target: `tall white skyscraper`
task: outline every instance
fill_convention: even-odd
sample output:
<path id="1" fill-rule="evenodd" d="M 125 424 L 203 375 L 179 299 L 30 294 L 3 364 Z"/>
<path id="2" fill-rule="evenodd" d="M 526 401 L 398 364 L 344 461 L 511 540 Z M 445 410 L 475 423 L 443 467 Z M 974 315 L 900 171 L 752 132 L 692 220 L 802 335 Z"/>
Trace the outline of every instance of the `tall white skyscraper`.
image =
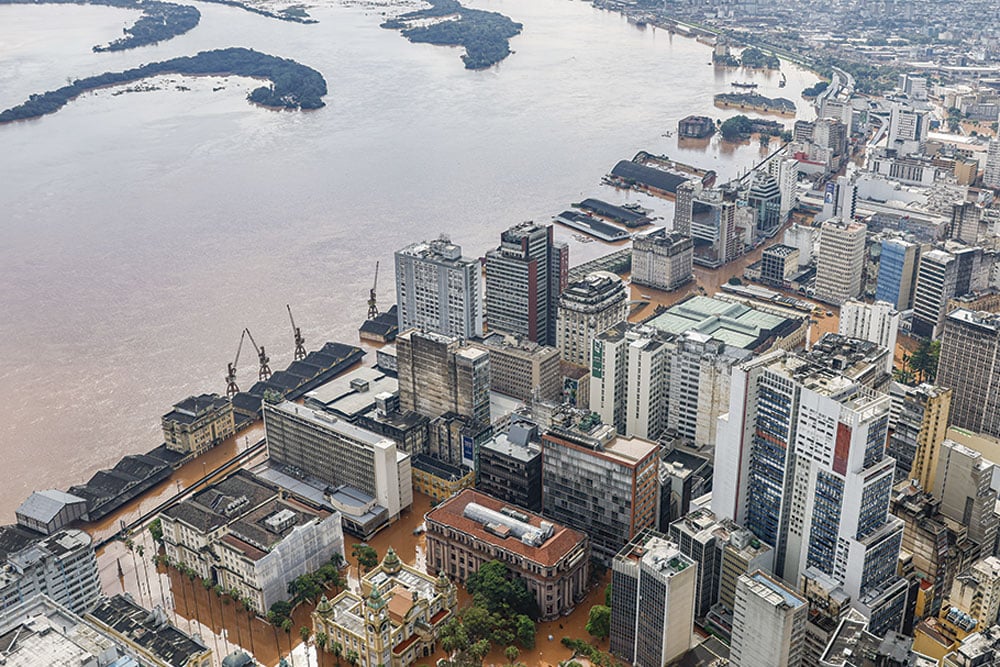
<path id="1" fill-rule="evenodd" d="M 733 667 L 797 667 L 801 664 L 809 606 L 805 599 L 779 581 L 758 570 L 754 573 L 741 575 L 737 581 L 730 657 Z"/>
<path id="2" fill-rule="evenodd" d="M 816 275 L 816 298 L 827 303 L 840 304 L 850 298 L 859 296 L 861 292 L 866 233 L 867 227 L 861 223 L 844 221 L 834 218 L 823 223 L 820 232 L 819 250 Z"/>
<path id="3" fill-rule="evenodd" d="M 445 238 L 412 244 L 395 253 L 395 273 L 399 332 L 414 327 L 425 331 L 463 338 L 480 337 L 483 332 L 483 311 L 481 289 L 481 272 L 478 260 L 463 257 L 460 246 L 453 244 Z"/>
<path id="4" fill-rule="evenodd" d="M 880 301 L 870 304 L 851 298 L 841 306 L 838 333 L 845 336 L 866 340 L 887 348 L 890 352 L 887 358 L 887 372 L 891 373 L 893 366 L 893 359 L 897 338 L 900 315 L 891 303 Z"/>
<path id="5" fill-rule="evenodd" d="M 1000 188 L 1000 139 L 993 139 L 989 143 L 986 159 L 983 178 L 983 184 L 992 188 Z"/>
<path id="6" fill-rule="evenodd" d="M 889 395 L 875 392 L 851 378 L 859 377 L 857 365 L 877 365 L 884 376 L 883 359 L 867 361 L 858 356 L 868 343 L 844 344 L 797 354 L 780 351 L 769 353 L 733 368 L 729 414 L 720 418 L 712 508 L 717 515 L 735 520 L 775 549 L 775 573 L 788 582 L 796 582 L 808 566 L 836 580 L 852 598 L 852 604 L 870 618 L 874 635 L 901 627 L 907 583 L 895 575 L 903 530 L 903 521 L 887 513 L 896 461 L 885 456 L 890 406 Z"/>

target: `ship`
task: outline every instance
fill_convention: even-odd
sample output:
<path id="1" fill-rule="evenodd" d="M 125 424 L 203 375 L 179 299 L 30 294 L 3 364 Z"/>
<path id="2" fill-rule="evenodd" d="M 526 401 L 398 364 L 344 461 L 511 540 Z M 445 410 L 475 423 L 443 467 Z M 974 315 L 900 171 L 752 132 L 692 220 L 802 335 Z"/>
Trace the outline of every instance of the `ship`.
<path id="1" fill-rule="evenodd" d="M 754 89 L 758 87 L 758 83 L 748 82 L 731 82 L 731 85 L 736 88 L 747 89 Z"/>

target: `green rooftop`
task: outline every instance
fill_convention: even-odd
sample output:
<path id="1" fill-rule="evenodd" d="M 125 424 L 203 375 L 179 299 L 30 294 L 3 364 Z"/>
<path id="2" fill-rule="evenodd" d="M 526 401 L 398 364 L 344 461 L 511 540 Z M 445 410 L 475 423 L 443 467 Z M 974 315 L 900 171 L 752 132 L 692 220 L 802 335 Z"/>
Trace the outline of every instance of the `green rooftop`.
<path id="1" fill-rule="evenodd" d="M 677 304 L 645 323 L 666 333 L 679 334 L 689 331 L 696 331 L 720 340 L 727 344 L 744 349 L 754 349 L 772 332 L 778 331 L 791 321 L 787 318 L 757 310 L 742 304 L 733 303 L 699 295 Z"/>

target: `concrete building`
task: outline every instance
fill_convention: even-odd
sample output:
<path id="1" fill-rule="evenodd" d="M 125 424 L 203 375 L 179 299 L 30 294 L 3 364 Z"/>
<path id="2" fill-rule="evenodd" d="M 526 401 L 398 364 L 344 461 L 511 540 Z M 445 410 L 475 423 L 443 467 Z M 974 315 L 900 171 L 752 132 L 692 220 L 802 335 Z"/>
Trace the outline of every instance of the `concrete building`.
<path id="1" fill-rule="evenodd" d="M 912 329 L 914 335 L 927 338 L 937 338 L 941 336 L 949 300 L 985 286 L 986 274 L 981 270 L 982 248 L 953 247 L 952 251 L 934 250 L 921 254 L 915 290 Z"/>
<path id="2" fill-rule="evenodd" d="M 863 223 L 845 222 L 838 219 L 831 219 L 823 223 L 820 232 L 816 279 L 816 298 L 827 303 L 840 304 L 849 298 L 861 295 L 866 233 L 866 227 Z"/>
<path id="3" fill-rule="evenodd" d="M 425 454 L 417 454 L 411 457 L 411 467 L 413 490 L 431 498 L 436 502 L 442 501 L 467 488 L 472 488 L 475 484 L 475 472 L 470 468 L 463 466 L 451 464 L 429 456 Z"/>
<path id="4" fill-rule="evenodd" d="M 951 209 L 951 218 L 948 233 L 948 238 L 974 246 L 978 242 L 980 222 L 982 214 L 982 209 L 976 202 L 963 201 L 953 203 Z"/>
<path id="5" fill-rule="evenodd" d="M 426 453 L 439 460 L 457 466 L 464 466 L 474 470 L 478 470 L 478 452 L 481 445 L 492 437 L 494 428 L 488 423 L 483 423 L 450 411 L 432 420 L 428 428 L 429 435 Z"/>
<path id="6" fill-rule="evenodd" d="M 674 232 L 667 232 L 665 228 L 659 227 L 636 235 L 633 239 L 631 281 L 635 284 L 667 291 L 674 290 L 692 280 L 693 244 L 690 237 Z"/>
<path id="7" fill-rule="evenodd" d="M 556 345 L 556 311 L 560 294 L 567 287 L 569 266 L 568 245 L 554 241 L 552 226 L 525 221 L 501 233 L 500 246 L 486 254 L 486 312 L 489 329 L 519 335 L 539 344 Z"/>
<path id="8" fill-rule="evenodd" d="M 785 219 L 782 215 L 782 194 L 777 178 L 762 170 L 752 171 L 750 186 L 747 192 L 746 199 L 748 208 L 752 211 L 755 219 L 756 233 L 757 238 L 772 238 L 779 230 Z"/>
<path id="9" fill-rule="evenodd" d="M 559 350 L 554 347 L 541 345 L 512 335 L 492 332 L 480 340 L 471 341 L 472 346 L 486 350 L 489 354 L 490 368 L 490 390 L 524 401 L 534 400 L 559 401 L 562 391 L 562 379 Z"/>
<path id="10" fill-rule="evenodd" d="M 799 250 L 792 246 L 777 244 L 767 248 L 762 252 L 761 269 L 761 282 L 771 285 L 784 286 L 799 270 Z"/>
<path id="11" fill-rule="evenodd" d="M 591 273 L 583 280 L 570 283 L 559 298 L 557 313 L 557 336 L 556 345 L 563 360 L 581 366 L 589 366 L 593 337 L 626 320 L 628 315 L 629 305 L 628 291 L 620 277 L 613 273 L 601 271 Z"/>
<path id="12" fill-rule="evenodd" d="M 799 250 L 799 257 L 798 259 L 800 268 L 806 266 L 811 263 L 816 255 L 815 246 L 816 246 L 817 230 L 813 227 L 797 224 L 792 224 L 785 231 L 783 237 L 783 244 L 793 247 Z"/>
<path id="13" fill-rule="evenodd" d="M 174 405 L 172 410 L 163 416 L 161 421 L 164 440 L 168 449 L 181 453 L 197 456 L 234 434 L 235 426 L 232 403 L 227 399 L 214 394 L 203 394 L 199 396 L 191 396 Z"/>
<path id="14" fill-rule="evenodd" d="M 890 352 L 886 361 L 886 372 L 892 372 L 900 319 L 900 314 L 891 303 L 880 301 L 871 304 L 855 299 L 849 299 L 841 305 L 838 333 L 843 336 L 865 340 L 887 348 Z"/>
<path id="15" fill-rule="evenodd" d="M 292 471 L 296 476 L 312 478 L 322 486 L 350 487 L 371 496 L 378 505 L 387 511 L 389 521 L 395 521 L 401 511 L 412 505 L 411 470 L 410 454 L 399 451 L 394 441 L 328 415 L 286 401 L 278 404 L 264 403 L 264 420 L 269 456 L 273 465 Z"/>
<path id="16" fill-rule="evenodd" d="M 963 428 L 1000 437 L 1000 364 L 996 363 L 1000 355 L 1000 315 L 974 312 L 960 308 L 947 316 L 942 337 L 937 382 L 953 389 L 950 413 L 950 424 Z"/>
<path id="17" fill-rule="evenodd" d="M 888 148 L 894 150 L 901 155 L 913 153 L 921 153 L 928 136 L 930 121 L 930 113 L 928 109 L 914 107 L 904 101 L 891 102 L 888 138 Z"/>
<path id="18" fill-rule="evenodd" d="M 730 657 L 733 667 L 796 667 L 801 664 L 806 622 L 809 609 L 805 599 L 779 581 L 760 571 L 739 576 L 737 583 Z"/>
<path id="19" fill-rule="evenodd" d="M 607 564 L 624 545 L 642 530 L 656 525 L 658 510 L 658 445 L 645 439 L 617 436 L 613 427 L 605 425 L 591 428 L 589 432 L 555 426 L 542 436 L 543 460 L 543 515 L 591 536 L 594 558 Z"/>
<path id="20" fill-rule="evenodd" d="M 324 595 L 311 615 L 313 635 L 325 634 L 328 638 L 325 650 L 330 653 L 339 645 L 344 655 L 357 654 L 356 663 L 362 667 L 409 667 L 419 661 L 424 661 L 436 651 L 440 630 L 454 615 L 457 605 L 457 592 L 454 585 L 443 575 L 434 577 L 402 563 L 390 546 L 381 564 L 362 578 L 360 594 L 346 589 L 330 601 Z"/>
<path id="21" fill-rule="evenodd" d="M 737 258 L 744 251 L 744 240 L 740 234 L 737 219 L 737 202 L 738 194 L 735 189 L 722 190 L 716 189 L 704 190 L 690 199 L 689 210 L 680 211 L 685 203 L 680 191 L 683 186 L 679 186 L 675 209 L 674 231 L 691 236 L 693 243 L 693 262 L 700 265 L 715 268 Z M 678 224 L 678 218 L 690 220 L 689 232 L 685 232 Z"/>
<path id="22" fill-rule="evenodd" d="M 945 439 L 940 448 L 934 492 L 935 497 L 941 501 L 940 510 L 941 514 L 968 527 L 968 537 L 981 546 L 982 554 L 992 554 L 997 540 L 999 518 L 996 512 L 997 491 L 991 487 L 998 466 L 986 459 L 981 453 L 952 440 Z"/>
<path id="23" fill-rule="evenodd" d="M 462 257 L 461 247 L 443 237 L 437 240 L 411 244 L 395 253 L 395 275 L 398 330 L 403 331 L 412 328 L 462 338 L 469 338 L 483 334 L 483 313 L 481 295 L 481 268 L 477 259 Z"/>
<path id="24" fill-rule="evenodd" d="M 977 628 L 989 628 L 996 624 L 1000 605 L 1000 559 L 994 556 L 988 556 L 977 561 L 970 567 L 954 578 L 945 608 L 956 609 L 972 618 L 975 622 Z"/>
<path id="25" fill-rule="evenodd" d="M 500 501 L 470 489 L 462 492 L 434 508 L 426 516 L 426 556 L 428 572 L 442 572 L 462 583 L 483 564 L 495 559 L 502 561 L 513 575 L 522 579 L 535 597 L 542 619 L 551 620 L 570 613 L 585 597 L 588 589 L 590 546 L 585 534 L 507 505 Z"/>
<path id="26" fill-rule="evenodd" d="M 612 593 L 610 653 L 637 667 L 662 667 L 685 653 L 691 647 L 696 589 L 697 565 L 662 534 L 649 530 L 640 533 L 615 555 L 612 565 Z"/>
<path id="27" fill-rule="evenodd" d="M 885 376 L 884 359 L 861 359 L 852 366 L 843 346 L 817 345 L 809 354 L 769 353 L 733 368 L 729 414 L 720 418 L 712 502 L 712 511 L 750 529 L 761 540 L 775 547 L 775 573 L 786 581 L 797 581 L 807 567 L 815 568 L 840 583 L 859 609 L 872 619 L 872 631 L 877 634 L 902 627 L 908 583 L 895 575 L 903 529 L 902 522 L 887 512 L 893 482 L 894 460 L 884 455 L 890 408 L 889 396 L 873 391 L 858 380 L 872 370 Z"/>
<path id="28" fill-rule="evenodd" d="M 125 593 L 103 598 L 98 603 L 84 618 L 102 633 L 110 637 L 123 647 L 126 654 L 138 660 L 140 665 L 154 667 L 208 667 L 212 664 L 213 652 L 200 638 L 193 637 L 171 624 L 165 611 L 160 606 L 151 611 L 142 607 Z"/>
<path id="29" fill-rule="evenodd" d="M 940 446 L 944 440 L 949 418 L 952 390 L 925 383 L 914 388 L 893 382 L 890 392 L 897 416 L 887 446 L 887 453 L 896 459 L 897 465 L 896 480 L 915 479 L 921 488 L 929 492 L 934 491 Z"/>
<path id="30" fill-rule="evenodd" d="M 101 593 L 97 562 L 91 537 L 82 531 L 74 529 L 66 529 L 45 537 L 16 527 L 4 527 L 0 534 L 0 612 L 38 595 L 45 596 L 75 613 L 83 613 L 93 606 Z"/>
<path id="31" fill-rule="evenodd" d="M 451 412 L 485 423 L 490 423 L 489 394 L 491 382 L 490 357 L 488 351 L 463 344 L 458 338 L 410 330 L 400 334 L 396 340 L 400 402 L 403 411 L 413 411 L 432 418 Z"/>
<path id="32" fill-rule="evenodd" d="M 275 602 L 287 598 L 287 583 L 300 575 L 313 572 L 329 560 L 334 553 L 344 554 L 344 541 L 340 514 L 307 505 L 291 497 L 281 497 L 281 490 L 246 471 L 240 471 L 165 510 L 160 516 L 166 555 L 172 560 L 194 570 L 198 576 L 220 586 L 227 591 L 236 590 L 261 615 Z"/>
<path id="33" fill-rule="evenodd" d="M 920 248 L 918 244 L 894 238 L 883 239 L 879 264 L 875 297 L 877 301 L 889 302 L 899 311 L 907 310 L 912 307 L 914 287 L 919 263 Z"/>
<path id="34" fill-rule="evenodd" d="M 983 176 L 983 185 L 992 188 L 1000 188 L 1000 139 L 993 139 L 989 143 Z"/>
<path id="35" fill-rule="evenodd" d="M 540 512 L 542 508 L 542 455 L 540 442 L 533 442 L 533 437 L 538 431 L 523 424 L 512 424 L 508 432 L 496 434 L 492 439 L 479 446 L 479 472 L 477 488 L 482 492 L 505 503 L 526 509 L 532 512 Z"/>

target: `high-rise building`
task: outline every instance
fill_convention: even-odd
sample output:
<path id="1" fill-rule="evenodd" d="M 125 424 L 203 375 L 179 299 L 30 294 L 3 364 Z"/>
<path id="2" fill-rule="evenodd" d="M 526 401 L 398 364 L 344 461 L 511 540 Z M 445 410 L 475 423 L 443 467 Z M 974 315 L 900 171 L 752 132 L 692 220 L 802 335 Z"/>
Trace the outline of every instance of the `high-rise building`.
<path id="1" fill-rule="evenodd" d="M 480 445 L 477 489 L 504 502 L 535 512 L 542 512 L 542 454 L 540 442 L 534 442 L 533 438 L 537 436 L 537 429 L 521 423 L 512 424 L 508 433 L 496 434 L 492 439 Z"/>
<path id="2" fill-rule="evenodd" d="M 994 139 L 989 142 L 983 177 L 983 184 L 988 187 L 995 188 L 1000 188 L 1000 139 Z"/>
<path id="3" fill-rule="evenodd" d="M 988 628 L 996 624 L 1000 607 L 1000 558 L 991 555 L 977 561 L 970 567 L 955 577 L 944 609 L 954 608 L 972 617 L 976 622 L 977 628 Z"/>
<path id="4" fill-rule="evenodd" d="M 922 152 L 929 131 L 930 117 L 929 109 L 918 109 L 905 102 L 892 102 L 889 122 L 888 147 L 901 155 Z"/>
<path id="5" fill-rule="evenodd" d="M 520 335 L 534 342 L 549 345 L 556 344 L 556 312 L 560 294 L 567 287 L 569 259 L 567 244 L 554 242 L 552 226 L 525 221 L 501 233 L 501 245 L 486 254 L 486 313 L 489 329 Z"/>
<path id="6" fill-rule="evenodd" d="M 806 600 L 777 580 L 760 571 L 740 576 L 737 583 L 730 657 L 732 667 L 799 667 L 803 653 L 806 622 L 809 610 Z"/>
<path id="7" fill-rule="evenodd" d="M 558 300 L 556 345 L 563 361 L 582 366 L 589 366 L 593 337 L 627 319 L 629 307 L 628 290 L 619 276 L 609 272 L 600 271 L 591 273 L 582 280 L 570 283 Z"/>
<path id="8" fill-rule="evenodd" d="M 961 428 L 1000 437 L 1000 362 L 1000 315 L 979 313 L 964 309 L 958 309 L 949 314 L 945 320 L 936 382 L 953 390 L 950 414 L 950 423 Z"/>
<path id="9" fill-rule="evenodd" d="M 927 338 L 937 338 L 941 335 L 947 310 L 948 300 L 984 287 L 986 275 L 981 271 L 982 249 L 952 246 L 950 251 L 937 249 L 921 254 L 914 295 L 914 308 L 912 330 L 914 335 Z"/>
<path id="10" fill-rule="evenodd" d="M 782 215 L 782 193 L 777 179 L 764 171 L 754 171 L 750 187 L 747 196 L 747 205 L 753 210 L 756 220 L 757 233 L 760 237 L 771 238 L 778 232 L 785 219 Z"/>
<path id="11" fill-rule="evenodd" d="M 543 515 L 590 535 L 595 559 L 607 564 L 624 545 L 643 529 L 654 527 L 657 521 L 659 481 L 658 476 L 659 446 L 645 439 L 617 436 L 613 427 L 602 425 L 588 433 L 555 426 L 542 436 L 543 459 L 542 482 Z"/>
<path id="12" fill-rule="evenodd" d="M 935 490 L 935 481 L 940 447 L 945 438 L 951 402 L 952 390 L 925 383 L 914 388 L 893 382 L 890 393 L 894 404 L 898 405 L 895 423 L 887 445 L 887 453 L 897 460 L 896 480 L 913 479 L 927 492 Z"/>
<path id="13" fill-rule="evenodd" d="M 902 626 L 908 583 L 895 575 L 902 536 L 902 522 L 887 513 L 895 462 L 884 455 L 890 408 L 889 396 L 869 389 L 837 368 L 845 368 L 844 347 L 835 346 L 823 353 L 793 354 L 783 351 L 772 352 L 733 368 L 729 414 L 720 418 L 712 507 L 717 515 L 732 519 L 775 548 L 775 573 L 786 581 L 797 581 L 807 567 L 815 568 L 842 584 L 855 606 L 871 618 L 875 635 Z M 884 376 L 884 361 L 878 358 L 876 370 Z"/>
<path id="14" fill-rule="evenodd" d="M 865 340 L 875 343 L 888 349 L 891 353 L 887 356 L 886 371 L 892 373 L 900 315 L 892 303 L 880 301 L 870 304 L 854 299 L 849 299 L 841 305 L 838 333 L 843 336 Z"/>
<path id="15" fill-rule="evenodd" d="M 477 259 L 462 257 L 461 247 L 443 237 L 437 240 L 411 244 L 395 253 L 396 298 L 399 331 L 415 328 L 445 335 L 467 338 L 483 335 L 483 316 L 481 296 L 481 268 Z"/>
<path id="16" fill-rule="evenodd" d="M 739 232 L 737 221 L 737 193 L 736 189 L 724 190 L 705 190 L 691 202 L 690 225 L 690 233 L 694 246 L 693 263 L 713 268 L 720 266 L 737 258 L 743 250 L 744 244 Z M 677 227 L 675 222 L 675 230 L 680 231 Z"/>
<path id="17" fill-rule="evenodd" d="M 849 298 L 859 296 L 861 292 L 866 232 L 866 227 L 863 223 L 843 222 L 838 219 L 832 219 L 823 223 L 820 232 L 819 250 L 816 277 L 816 298 L 827 303 L 840 304 Z"/>
<path id="18" fill-rule="evenodd" d="M 559 401 L 562 394 L 562 376 L 559 350 L 555 347 L 540 345 L 513 335 L 494 332 L 479 340 L 470 341 L 473 346 L 489 352 L 490 370 L 490 386 L 492 390 L 523 401 L 539 400 Z"/>
<path id="19" fill-rule="evenodd" d="M 37 534 L 15 526 L 5 526 L 0 531 L 0 611 L 6 610 L 37 595 L 43 595 L 81 615 L 94 605 L 101 593 L 101 588 L 97 561 L 91 537 L 79 529 L 65 529 L 42 538 Z"/>
<path id="20" fill-rule="evenodd" d="M 366 494 L 388 512 L 388 520 L 395 521 L 401 511 L 412 504 L 411 470 L 409 454 L 398 450 L 395 442 L 330 415 L 286 401 L 278 404 L 264 403 L 264 422 L 270 460 L 279 467 L 289 468 L 299 476 L 312 478 L 332 487 L 346 486 Z"/>
<path id="21" fill-rule="evenodd" d="M 458 338 L 410 330 L 399 335 L 396 340 L 400 404 L 403 411 L 413 411 L 432 418 L 452 412 L 485 424 L 490 423 L 489 396 L 491 380 L 490 354 L 485 350 L 466 345 Z"/>
<path id="22" fill-rule="evenodd" d="M 612 564 L 612 599 L 610 641 L 610 653 L 637 667 L 662 667 L 685 653 L 691 647 L 696 589 L 697 565 L 662 534 L 647 530 L 639 534 L 615 555 Z"/>
<path id="23" fill-rule="evenodd" d="M 940 510 L 941 514 L 968 527 L 968 537 L 980 545 L 983 554 L 992 554 L 997 538 L 999 520 L 995 511 L 998 491 L 990 487 L 997 468 L 994 463 L 984 458 L 981 453 L 947 438 L 941 446 L 934 495 L 941 501 Z"/>
<path id="24" fill-rule="evenodd" d="M 952 203 L 951 218 L 948 231 L 948 238 L 975 246 L 979 235 L 979 226 L 982 213 L 982 209 L 976 202 L 963 201 Z"/>
<path id="25" fill-rule="evenodd" d="M 668 291 L 676 289 L 692 280 L 693 244 L 690 238 L 678 232 L 668 232 L 661 227 L 635 235 L 633 242 L 631 278 L 632 283 Z"/>
<path id="26" fill-rule="evenodd" d="M 697 180 L 689 180 L 678 185 L 676 189 L 675 202 L 675 210 L 672 229 L 674 233 L 689 237 L 691 236 L 693 206 L 694 198 L 702 192 L 702 183 Z"/>
<path id="27" fill-rule="evenodd" d="M 776 244 L 765 249 L 762 254 L 760 279 L 762 283 L 783 287 L 792 279 L 799 269 L 799 250 L 795 247 L 782 244 Z"/>
<path id="28" fill-rule="evenodd" d="M 798 262 L 801 268 L 811 263 L 816 254 L 815 250 L 817 231 L 814 227 L 794 223 L 785 230 L 783 237 L 783 244 L 796 248 L 799 252 Z"/>
<path id="29" fill-rule="evenodd" d="M 894 238 L 887 238 L 882 241 L 881 255 L 879 263 L 875 300 L 890 302 L 899 311 L 907 310 L 912 306 L 914 285 L 916 278 L 919 261 L 920 248 L 918 244 Z"/>

